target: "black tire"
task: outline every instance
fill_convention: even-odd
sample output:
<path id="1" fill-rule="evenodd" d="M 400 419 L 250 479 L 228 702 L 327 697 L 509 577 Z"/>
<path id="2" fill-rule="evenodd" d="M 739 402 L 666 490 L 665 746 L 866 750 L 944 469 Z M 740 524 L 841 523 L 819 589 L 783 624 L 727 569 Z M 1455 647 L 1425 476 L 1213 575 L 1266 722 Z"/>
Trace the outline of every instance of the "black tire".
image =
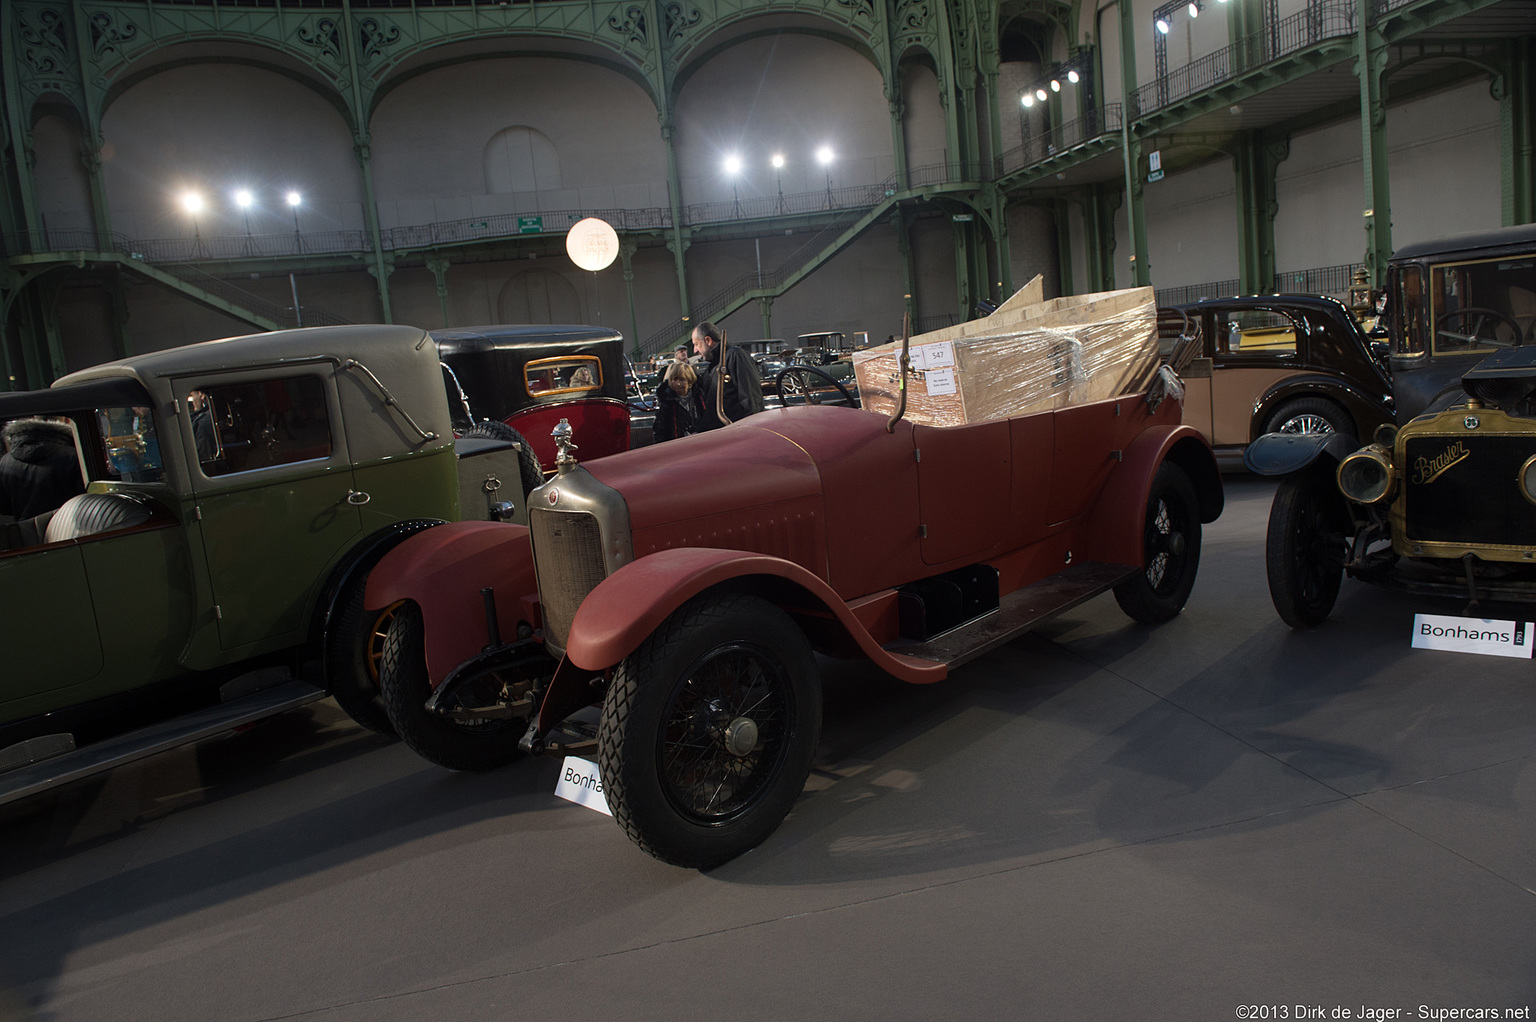
<path id="1" fill-rule="evenodd" d="M 432 693 L 425 661 L 422 615 L 416 604 L 407 601 L 397 608 L 384 643 L 379 686 L 394 729 L 409 747 L 429 761 L 453 770 L 486 771 L 513 761 L 521 755 L 518 743 L 527 728 L 526 719 L 497 720 L 471 724 L 452 721 L 429 714 L 423 705 Z"/>
<path id="2" fill-rule="evenodd" d="M 483 437 L 514 442 L 520 446 L 519 463 L 521 479 L 521 496 L 525 499 L 531 490 L 542 484 L 545 479 L 537 457 L 528 441 L 520 432 L 502 422 L 491 420 L 484 420 L 474 424 L 464 435 L 472 437 Z"/>
<path id="3" fill-rule="evenodd" d="M 1197 575 L 1201 544 L 1201 527 L 1197 495 L 1187 474 L 1176 465 L 1164 461 L 1154 478 L 1145 514 L 1143 570 L 1114 588 L 1114 595 L 1121 609 L 1136 621 L 1149 624 L 1161 623 L 1178 615 L 1187 602 Z"/>
<path id="4" fill-rule="evenodd" d="M 1284 432 L 1289 434 L 1312 433 L 1339 433 L 1352 436 L 1356 435 L 1355 426 L 1350 415 L 1334 402 L 1322 398 L 1304 397 L 1285 401 L 1271 413 L 1265 421 L 1264 433 Z"/>
<path id="5" fill-rule="evenodd" d="M 394 736 L 395 732 L 379 690 L 378 675 L 384 633 L 394 613 L 393 608 L 377 613 L 368 613 L 363 606 L 365 579 L 353 582 L 340 602 L 327 634 L 324 662 L 328 690 L 339 706 L 358 724 L 377 733 Z"/>
<path id="6" fill-rule="evenodd" d="M 758 845 L 779 826 L 804 786 L 819 737 L 822 710 L 819 673 L 807 639 L 783 611 L 756 596 L 701 596 L 682 606 L 616 670 L 605 701 L 599 731 L 599 764 L 608 806 L 629 837 L 651 856 L 681 867 L 706 868 L 719 865 Z M 748 752 L 731 751 L 729 741 L 752 742 Z"/>
<path id="7" fill-rule="evenodd" d="M 1269 519 L 1266 540 L 1266 569 L 1271 597 L 1279 616 L 1293 629 L 1315 628 L 1329 617 L 1340 589 L 1347 546 L 1353 529 L 1345 501 L 1328 472 L 1313 469 L 1283 478 L 1277 488 Z"/>

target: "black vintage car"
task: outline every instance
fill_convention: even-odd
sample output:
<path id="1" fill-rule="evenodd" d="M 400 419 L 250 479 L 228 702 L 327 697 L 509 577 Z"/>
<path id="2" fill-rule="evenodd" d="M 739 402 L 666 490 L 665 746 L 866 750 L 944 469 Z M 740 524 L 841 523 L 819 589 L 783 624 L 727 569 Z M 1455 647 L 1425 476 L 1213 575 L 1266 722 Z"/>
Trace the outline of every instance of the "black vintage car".
<path id="1" fill-rule="evenodd" d="M 447 328 L 430 331 L 445 369 L 450 394 L 457 390 L 464 400 L 449 403 L 454 409 L 456 431 L 475 432 L 525 442 L 537 457 L 544 472 L 553 471 L 555 454 L 551 431 L 561 419 L 567 419 L 583 438 L 583 456 L 593 458 L 630 449 L 630 408 L 626 398 L 624 342 L 620 332 L 596 326 L 532 324 Z"/>
<path id="2" fill-rule="evenodd" d="M 1393 255 L 1386 287 L 1396 422 L 1379 428 L 1368 445 L 1343 436 L 1269 435 L 1250 445 L 1244 460 L 1253 472 L 1283 476 L 1271 511 L 1266 548 L 1270 590 L 1279 615 L 1294 628 L 1316 626 L 1330 614 L 1344 574 L 1371 583 L 1426 594 L 1466 597 L 1474 607 L 1483 599 L 1536 602 L 1536 345 L 1529 343 L 1536 328 L 1536 225 L 1525 225 L 1407 246 Z"/>
<path id="3" fill-rule="evenodd" d="M 1184 421 L 1200 430 L 1221 456 L 1226 453 L 1234 464 L 1244 446 L 1265 433 L 1341 433 L 1368 438 L 1377 425 L 1393 419 L 1391 384 L 1387 369 L 1351 311 L 1335 299 L 1313 295 L 1277 294 L 1206 300 L 1172 308 L 1188 316 L 1187 328 L 1201 341 L 1197 356 L 1181 372 L 1187 391 Z M 1171 322 L 1165 312 L 1159 323 Z"/>

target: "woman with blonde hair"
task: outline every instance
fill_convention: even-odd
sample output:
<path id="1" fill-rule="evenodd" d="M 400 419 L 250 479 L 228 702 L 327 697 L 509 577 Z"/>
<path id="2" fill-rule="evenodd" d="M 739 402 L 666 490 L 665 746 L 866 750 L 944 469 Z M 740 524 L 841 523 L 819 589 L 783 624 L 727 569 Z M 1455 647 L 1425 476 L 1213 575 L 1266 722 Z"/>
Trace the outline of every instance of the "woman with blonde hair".
<path id="1" fill-rule="evenodd" d="M 657 391 L 656 413 L 653 428 L 653 439 L 657 443 L 702 431 L 704 415 L 704 401 L 696 371 L 687 361 L 675 361 L 666 369 L 663 380 Z"/>

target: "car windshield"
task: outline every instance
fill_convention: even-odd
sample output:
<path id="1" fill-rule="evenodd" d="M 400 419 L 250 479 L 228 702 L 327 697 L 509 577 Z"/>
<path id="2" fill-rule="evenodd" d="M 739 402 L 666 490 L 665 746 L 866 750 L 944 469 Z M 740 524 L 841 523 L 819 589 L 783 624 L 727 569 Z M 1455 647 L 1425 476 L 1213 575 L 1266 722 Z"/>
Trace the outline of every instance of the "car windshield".
<path id="1" fill-rule="evenodd" d="M 1430 286 L 1431 313 L 1434 325 L 1433 342 L 1435 354 L 1490 351 L 1496 348 L 1517 345 L 1530 336 L 1536 319 L 1536 256 L 1525 256 L 1444 264 L 1432 267 Z"/>

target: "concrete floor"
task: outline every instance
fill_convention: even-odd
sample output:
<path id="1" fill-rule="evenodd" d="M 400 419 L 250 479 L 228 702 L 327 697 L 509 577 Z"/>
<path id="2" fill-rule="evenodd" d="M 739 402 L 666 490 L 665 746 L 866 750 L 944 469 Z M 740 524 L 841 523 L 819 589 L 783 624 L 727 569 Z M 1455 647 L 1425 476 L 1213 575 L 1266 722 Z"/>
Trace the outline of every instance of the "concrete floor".
<path id="1" fill-rule="evenodd" d="M 856 664 L 828 666 L 826 731 L 809 792 L 764 846 L 709 874 L 666 867 L 638 852 L 607 817 L 553 798 L 558 763 L 528 760 L 487 775 L 453 775 L 353 726 L 328 701 L 223 739 L 155 758 L 0 811 L 0 1018 L 63 1020 L 392 1020 L 514 1018 L 1026 1018 L 1031 1019 L 1448 1018 L 1436 1009 L 1485 1008 L 1524 1019 L 1536 1001 L 1536 677 L 1530 662 L 1408 648 L 1414 611 L 1457 613 L 1460 607 L 1347 583 L 1332 620 L 1312 633 L 1292 633 L 1273 613 L 1264 580 L 1262 540 L 1272 484 L 1233 477 L 1225 516 L 1206 530 L 1200 578 L 1185 614 L 1157 630 L 1133 626 L 1106 596 L 927 688 L 904 687 Z"/>

